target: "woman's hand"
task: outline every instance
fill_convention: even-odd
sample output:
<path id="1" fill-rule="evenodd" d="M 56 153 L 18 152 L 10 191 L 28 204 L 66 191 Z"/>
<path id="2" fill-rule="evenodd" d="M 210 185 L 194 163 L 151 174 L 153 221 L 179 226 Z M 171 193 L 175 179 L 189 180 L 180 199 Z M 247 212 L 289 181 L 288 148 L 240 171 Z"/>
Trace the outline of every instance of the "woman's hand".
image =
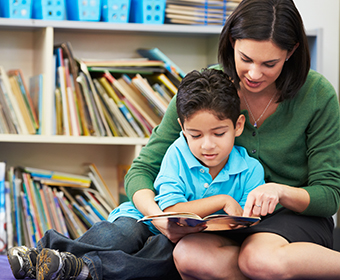
<path id="1" fill-rule="evenodd" d="M 160 219 L 156 220 L 151 221 L 155 227 L 172 242 L 176 243 L 183 237 L 191 233 L 196 233 L 201 231 L 205 229 L 206 227 L 204 224 L 198 225 L 194 227 L 186 226 L 181 226 L 174 222 L 171 222 L 166 219 Z"/>
<path id="2" fill-rule="evenodd" d="M 279 202 L 281 194 L 283 191 L 283 186 L 279 184 L 273 183 L 267 183 L 256 188 L 249 193 L 244 209 L 243 215 L 247 217 L 256 216 L 265 216 L 272 213 L 275 209 L 276 206 Z"/>
<path id="3" fill-rule="evenodd" d="M 305 189 L 293 187 L 285 185 L 274 183 L 267 183 L 256 188 L 249 193 L 244 209 L 243 217 L 244 216 L 248 217 L 253 216 L 265 216 L 272 213 L 279 202 L 283 207 L 284 207 L 293 211 L 298 212 L 302 212 L 308 207 L 310 200 L 309 194 Z"/>

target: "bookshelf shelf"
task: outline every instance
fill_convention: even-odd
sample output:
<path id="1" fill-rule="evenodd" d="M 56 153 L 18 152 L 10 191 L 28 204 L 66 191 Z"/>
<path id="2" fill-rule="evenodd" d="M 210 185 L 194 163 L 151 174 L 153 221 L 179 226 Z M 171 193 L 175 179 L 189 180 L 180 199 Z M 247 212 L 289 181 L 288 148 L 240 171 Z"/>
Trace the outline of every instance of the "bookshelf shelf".
<path id="1" fill-rule="evenodd" d="M 48 27 L 52 27 L 56 30 L 60 31 L 61 30 L 78 31 L 82 30 L 87 31 L 91 30 L 113 32 L 120 32 L 139 33 L 172 34 L 181 35 L 179 34 L 194 36 L 204 36 L 219 35 L 222 28 L 221 26 L 191 26 L 171 24 L 153 25 L 130 23 L 122 24 L 103 22 L 88 22 L 70 21 L 66 20 L 62 21 L 52 21 L 29 19 L 23 20 L 0 18 L 0 25 L 2 28 L 15 29 L 25 29 L 34 30 Z"/>
<path id="2" fill-rule="evenodd" d="M 122 145 L 126 146 L 141 145 L 145 145 L 149 139 L 136 138 L 128 137 L 96 137 L 92 136 L 90 137 L 82 136 L 78 137 L 74 136 L 55 136 L 33 135 L 17 135 L 1 134 L 0 139 L 0 143 L 21 143 L 26 144 L 32 143 L 55 144 L 68 144 L 83 145 L 81 144 L 90 145 Z"/>

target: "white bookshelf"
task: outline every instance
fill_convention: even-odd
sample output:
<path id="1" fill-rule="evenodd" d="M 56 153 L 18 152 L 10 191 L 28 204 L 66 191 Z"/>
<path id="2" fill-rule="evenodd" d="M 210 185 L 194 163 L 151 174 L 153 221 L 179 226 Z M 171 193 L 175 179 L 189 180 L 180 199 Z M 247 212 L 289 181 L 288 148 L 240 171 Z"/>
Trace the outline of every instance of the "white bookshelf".
<path id="1" fill-rule="evenodd" d="M 43 72 L 45 76 L 44 94 L 52 93 L 53 69 L 53 45 L 66 41 L 70 41 L 76 58 L 90 58 L 101 59 L 137 57 L 136 48 L 149 48 L 158 47 L 186 72 L 196 69 L 200 69 L 217 62 L 217 50 L 219 35 L 222 27 L 210 26 L 198 26 L 126 24 L 117 24 L 101 22 L 55 21 L 32 20 L 17 20 L 0 18 L 0 65 L 7 70 L 18 68 L 22 70 L 26 81 L 32 76 Z M 111 137 L 79 137 L 51 136 L 48 131 L 45 135 L 8 135 L 0 134 L 0 161 L 6 161 L 9 166 L 30 166 L 69 172 L 82 173 L 86 172 L 86 163 L 92 162 L 96 164 L 114 194 L 117 196 L 118 187 L 116 168 L 118 164 L 130 164 L 148 139 Z M 324 46 L 322 42 L 323 26 L 314 25 L 310 27 L 306 24 L 312 51 L 315 70 L 325 69 L 319 58 L 332 55 L 321 52 Z M 307 7 L 303 12 L 300 8 L 301 14 L 310 13 Z M 43 114 L 48 118 L 52 111 L 49 110 Z"/>
<path id="2" fill-rule="evenodd" d="M 98 22 L 56 21 L 30 20 L 17 20 L 0 18 L 0 65 L 7 70 L 18 68 L 22 70 L 27 83 L 29 77 L 41 73 L 45 75 L 44 95 L 52 96 L 53 86 L 53 46 L 66 41 L 70 41 L 73 48 L 75 57 L 80 58 L 102 59 L 139 57 L 135 50 L 140 47 L 147 48 L 158 47 L 163 51 L 186 72 L 194 69 L 198 69 L 217 62 L 216 56 L 218 38 L 222 27 L 179 26 L 170 25 L 117 24 Z M 147 143 L 147 139 L 119 137 L 80 137 L 52 136 L 49 131 L 44 135 L 8 135 L 0 134 L 0 161 L 6 161 L 8 166 L 26 166 L 37 167 L 75 173 L 84 173 L 87 169 L 86 163 L 94 162 L 116 196 L 118 191 L 116 168 L 118 164 L 130 164 L 134 157 L 138 155 L 141 148 Z M 51 119 L 51 109 L 44 112 L 45 119 Z"/>

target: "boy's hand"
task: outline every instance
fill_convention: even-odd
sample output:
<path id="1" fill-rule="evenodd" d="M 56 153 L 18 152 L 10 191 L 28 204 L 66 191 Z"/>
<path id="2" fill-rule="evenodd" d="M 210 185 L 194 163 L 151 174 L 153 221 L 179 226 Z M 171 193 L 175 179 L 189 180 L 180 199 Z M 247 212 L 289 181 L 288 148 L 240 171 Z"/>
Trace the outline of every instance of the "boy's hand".
<path id="1" fill-rule="evenodd" d="M 152 221 L 153 225 L 164 235 L 168 238 L 171 242 L 176 243 L 184 236 L 192 233 L 196 233 L 204 230 L 206 227 L 204 224 L 198 225 L 194 227 L 186 226 L 181 226 L 174 222 L 171 222 L 166 219 L 157 219 Z"/>
<path id="2" fill-rule="evenodd" d="M 227 195 L 226 196 L 225 195 L 226 199 L 225 205 L 223 209 L 228 215 L 238 216 L 242 216 L 243 214 L 243 210 L 239 203 L 233 198 L 231 196 Z"/>

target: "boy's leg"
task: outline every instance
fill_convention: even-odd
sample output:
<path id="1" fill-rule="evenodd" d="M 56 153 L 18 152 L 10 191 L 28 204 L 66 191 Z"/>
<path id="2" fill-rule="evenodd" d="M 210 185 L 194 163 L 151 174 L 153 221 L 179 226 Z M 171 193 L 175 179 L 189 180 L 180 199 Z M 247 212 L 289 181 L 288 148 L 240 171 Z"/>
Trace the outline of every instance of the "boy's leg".
<path id="1" fill-rule="evenodd" d="M 81 257 L 90 269 L 91 276 L 95 279 L 128 279 L 141 278 L 144 274 L 146 279 L 166 279 L 167 275 L 177 275 L 173 262 L 172 255 L 172 251 L 174 246 L 164 235 L 152 236 L 147 226 L 141 223 L 137 223 L 135 219 L 122 217 L 112 223 L 106 222 L 101 222 L 96 224 L 92 227 L 82 236 L 76 240 L 72 240 L 60 234 L 53 230 L 47 232 L 38 244 L 38 250 L 40 251 L 44 248 L 56 249 L 60 252 L 69 252 L 73 254 L 77 257 Z"/>

